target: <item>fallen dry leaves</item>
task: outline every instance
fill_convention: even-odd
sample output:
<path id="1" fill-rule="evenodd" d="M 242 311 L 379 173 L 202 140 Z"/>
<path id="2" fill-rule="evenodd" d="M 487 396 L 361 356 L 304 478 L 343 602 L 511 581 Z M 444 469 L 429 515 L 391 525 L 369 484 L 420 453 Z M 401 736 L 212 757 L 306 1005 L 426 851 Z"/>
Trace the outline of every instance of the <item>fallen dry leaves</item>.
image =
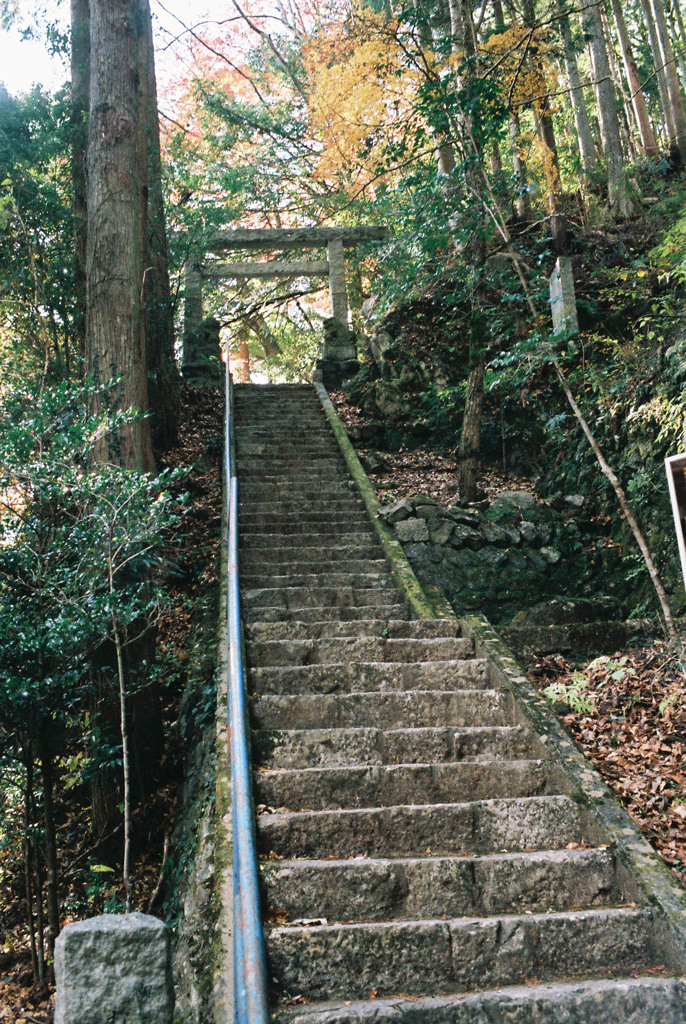
<path id="1" fill-rule="evenodd" d="M 444 505 L 455 503 L 459 498 L 457 459 L 454 454 L 439 453 L 432 446 L 419 444 L 399 451 L 393 451 L 365 440 L 353 440 L 354 446 L 383 505 L 419 494 L 430 497 Z M 507 490 L 525 490 L 535 493 L 534 482 L 531 478 L 510 474 L 504 475 L 482 465 L 479 474 L 479 487 L 482 497 L 494 500 L 499 492 Z M 331 391 L 330 397 L 343 424 L 354 438 L 356 430 L 363 433 L 368 424 L 366 419 L 357 408 L 351 405 L 341 391 Z M 379 465 L 373 468 L 366 462 L 370 458 Z"/>
<path id="2" fill-rule="evenodd" d="M 656 642 L 650 647 L 618 653 L 610 658 L 599 658 L 580 669 L 589 681 L 582 693 L 598 708 L 596 713 L 580 714 L 561 704 L 556 709 L 563 723 L 681 883 L 686 885 L 686 765 L 683 760 L 686 749 L 686 679 L 675 655 L 665 642 Z M 554 681 L 570 682 L 573 670 L 560 655 L 540 659 L 529 667 L 530 677 L 541 690 Z"/>

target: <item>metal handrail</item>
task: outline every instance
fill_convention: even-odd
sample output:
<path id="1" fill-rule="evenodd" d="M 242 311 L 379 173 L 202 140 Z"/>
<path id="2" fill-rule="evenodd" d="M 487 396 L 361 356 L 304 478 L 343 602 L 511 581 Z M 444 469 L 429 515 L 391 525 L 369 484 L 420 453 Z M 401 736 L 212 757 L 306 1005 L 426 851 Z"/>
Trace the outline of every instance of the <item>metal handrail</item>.
<path id="1" fill-rule="evenodd" d="M 238 482 L 236 478 L 233 418 L 232 383 L 227 360 L 225 394 L 225 479 L 228 514 L 228 558 L 227 617 L 229 652 L 227 674 L 228 718 L 228 736 L 232 784 L 233 858 L 234 1024 L 267 1024 L 269 1018 L 267 988 L 267 973 L 259 895 L 259 882 L 248 732 L 248 721 L 238 577 Z"/>

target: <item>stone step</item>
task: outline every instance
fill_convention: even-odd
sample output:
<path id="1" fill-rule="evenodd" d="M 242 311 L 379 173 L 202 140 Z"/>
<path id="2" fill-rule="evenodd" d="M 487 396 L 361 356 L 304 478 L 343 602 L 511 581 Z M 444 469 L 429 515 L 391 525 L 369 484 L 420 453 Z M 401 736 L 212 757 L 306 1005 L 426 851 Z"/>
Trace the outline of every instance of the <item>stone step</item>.
<path id="1" fill-rule="evenodd" d="M 368 857 L 468 856 L 548 849 L 563 849 L 582 840 L 579 807 L 569 797 L 561 795 L 540 796 L 417 806 L 413 805 L 358 809 L 262 813 L 257 816 L 258 847 L 262 854 L 285 859 L 316 859 Z"/>
<path id="2" fill-rule="evenodd" d="M 247 609 L 253 609 L 261 607 L 281 607 L 288 610 L 297 608 L 318 606 L 335 608 L 352 607 L 360 608 L 389 606 L 397 604 L 398 596 L 395 586 L 388 584 L 380 584 L 374 588 L 334 587 L 312 587 L 262 588 L 244 591 L 241 596 L 242 606 Z"/>
<path id="3" fill-rule="evenodd" d="M 306 496 L 298 491 L 289 495 L 282 500 L 264 499 L 242 494 L 239 503 L 239 522 L 247 516 L 276 516 L 289 517 L 316 515 L 322 512 L 329 514 L 336 512 L 353 513 L 366 516 L 362 503 L 352 495 L 330 494 L 320 494 L 315 497 Z"/>
<path id="4" fill-rule="evenodd" d="M 327 498 L 352 498 L 359 501 L 359 492 L 354 482 L 348 478 L 336 477 L 322 480 L 320 472 L 309 473 L 304 471 L 298 474 L 297 489 L 291 477 L 264 476 L 249 478 L 239 484 L 239 499 L 245 498 L 251 500 L 274 502 L 282 499 L 287 502 L 294 497 L 317 501 Z"/>
<path id="5" fill-rule="evenodd" d="M 277 536 L 304 535 L 309 539 L 318 535 L 336 538 L 340 534 L 344 535 L 357 533 L 370 534 L 373 528 L 366 517 L 359 512 L 345 513 L 337 512 L 325 513 L 313 513 L 309 519 L 302 517 L 276 518 L 272 521 L 270 516 L 243 516 L 239 526 L 240 536 L 248 536 L 252 534 L 273 537 Z M 335 539 L 330 541 L 335 547 Z"/>
<path id="6" fill-rule="evenodd" d="M 320 589 L 324 587 L 332 587 L 339 588 L 348 587 L 368 589 L 372 588 L 387 589 L 396 587 L 395 579 L 387 565 L 381 572 L 371 573 L 337 572 L 331 573 L 312 571 L 305 573 L 283 574 L 279 572 L 241 572 L 241 592 L 267 588 L 285 589 L 295 587 L 313 589 Z"/>
<path id="7" fill-rule="evenodd" d="M 474 993 L 419 998 L 398 996 L 388 999 L 347 1000 L 339 1003 L 299 1003 L 296 1008 L 279 1010 L 278 1019 L 283 1024 L 682 1024 L 686 1017 L 686 978 L 640 976 L 607 980 L 574 981 L 509 987 Z"/>
<path id="8" fill-rule="evenodd" d="M 559 771 L 547 761 L 534 760 L 500 761 L 348 766 L 341 768 L 265 769 L 255 772 L 255 789 L 257 802 L 270 806 L 300 811 L 335 808 L 356 809 L 395 805 L 430 805 L 451 802 L 538 796 L 562 791 L 563 781 Z"/>
<path id="9" fill-rule="evenodd" d="M 338 473 L 322 477 L 321 467 L 309 468 L 302 465 L 296 474 L 281 474 L 266 471 L 250 474 L 241 472 L 239 479 L 239 496 L 244 494 L 259 497 L 273 493 L 284 494 L 287 498 L 294 494 L 307 496 L 311 495 L 315 499 L 319 499 L 323 496 L 355 496 L 359 493 L 354 482 Z"/>
<path id="10" fill-rule="evenodd" d="M 495 915 L 511 913 L 520 914 L 608 905 L 618 902 L 614 858 L 608 849 L 573 849 L 490 855 L 472 858 L 429 857 L 396 859 L 316 860 L 265 861 L 260 865 L 266 903 L 274 913 L 290 919 L 323 918 L 329 922 L 366 921 Z"/>
<path id="11" fill-rule="evenodd" d="M 381 729 L 377 728 L 296 730 L 292 729 L 268 732 L 260 737 L 260 765 L 267 767 L 289 768 L 308 767 L 344 767 L 350 765 L 376 765 L 520 759 L 539 755 L 534 735 L 525 727 L 517 726 L 452 728 L 444 726 L 423 728 Z"/>
<path id="12" fill-rule="evenodd" d="M 341 559 L 318 562 L 301 556 L 298 560 L 265 563 L 259 552 L 244 552 L 241 558 L 240 582 L 242 586 L 249 585 L 258 572 L 270 573 L 273 577 L 296 577 L 317 574 L 340 574 L 344 568 L 346 574 L 361 574 L 382 575 L 390 571 L 388 563 L 383 559 Z"/>
<path id="13" fill-rule="evenodd" d="M 253 608 L 243 608 L 243 617 L 246 624 L 254 623 L 259 621 L 265 623 L 287 623 L 291 621 L 298 621 L 302 623 L 332 621 L 340 624 L 357 620 L 368 620 L 370 614 L 377 610 L 370 606 L 352 607 L 346 607 L 318 606 L 314 605 L 309 607 L 297 607 L 289 609 L 276 606 L 265 606 Z M 398 619 L 404 615 L 409 615 L 409 611 L 405 605 L 398 603 L 382 607 L 383 613 L 388 615 L 389 619 Z"/>
<path id="14" fill-rule="evenodd" d="M 466 657 L 462 660 L 419 662 L 364 662 L 346 661 L 306 665 L 257 667 L 248 670 L 253 691 L 263 694 L 309 694 L 319 696 L 357 692 L 411 692 L 418 698 L 423 691 L 475 691 L 475 697 L 483 701 L 485 712 L 489 694 L 502 692 L 488 689 L 487 660 Z M 469 650 L 469 641 L 459 641 L 455 643 L 464 643 Z"/>
<path id="15" fill-rule="evenodd" d="M 266 444 L 244 444 L 242 453 L 237 452 L 237 466 L 239 479 L 247 481 L 257 481 L 261 483 L 268 483 L 274 480 L 289 481 L 299 481 L 323 479 L 325 483 L 330 479 L 338 480 L 347 478 L 344 462 L 341 455 L 313 452 L 311 459 L 307 453 L 298 457 L 268 452 Z"/>
<path id="16" fill-rule="evenodd" d="M 240 565 L 275 564 L 290 564 L 305 559 L 313 565 L 330 563 L 335 554 L 338 567 L 350 558 L 380 560 L 382 552 L 381 546 L 375 535 L 371 533 L 366 536 L 356 535 L 352 541 L 334 544 L 309 545 L 306 538 L 290 537 L 277 543 L 272 538 L 270 543 L 262 536 L 239 537 Z"/>
<path id="17" fill-rule="evenodd" d="M 580 911 L 481 918 L 280 927 L 272 929 L 266 934 L 271 973 L 283 990 L 311 999 L 324 1000 L 344 996 L 351 999 L 367 997 L 372 990 L 380 997 L 397 994 L 431 995 L 525 983 L 531 979 L 545 981 L 583 975 L 624 975 L 656 965 L 650 911 L 636 908 L 603 908 Z"/>
<path id="18" fill-rule="evenodd" d="M 407 663 L 461 660 L 473 657 L 475 647 L 470 639 L 437 637 L 421 639 L 369 637 L 348 637 L 313 640 L 288 640 L 250 643 L 249 663 L 252 667 L 261 666 L 306 666 L 316 664 L 342 662 L 346 663 L 359 662 Z"/>
<path id="19" fill-rule="evenodd" d="M 255 690 L 252 702 L 252 711 L 256 724 L 263 729 L 355 728 L 364 727 L 395 729 L 401 728 L 451 726 L 458 727 L 514 725 L 514 703 L 511 694 L 498 690 L 451 690 L 442 691 L 360 692 L 343 693 L 265 694 Z"/>
<path id="20" fill-rule="evenodd" d="M 248 634 L 250 639 L 257 642 L 275 640 L 312 640 L 344 636 L 375 636 L 420 638 L 441 637 L 454 637 L 460 635 L 460 626 L 458 620 L 418 620 L 402 619 L 398 620 L 369 619 L 352 622 L 325 622 L 255 623 L 249 627 Z"/>
<path id="21" fill-rule="evenodd" d="M 321 534 L 313 530 L 309 535 L 291 534 L 282 536 L 264 532 L 253 534 L 239 534 L 239 550 L 253 550 L 274 551 L 281 559 L 284 552 L 288 552 L 291 558 L 302 557 L 302 552 L 305 548 L 306 557 L 311 558 L 321 555 L 327 560 L 337 557 L 341 559 L 356 550 L 362 550 L 365 558 L 372 551 L 372 557 L 382 557 L 381 545 L 371 523 L 366 530 L 359 528 L 353 531 L 348 530 L 333 536 L 329 533 Z"/>

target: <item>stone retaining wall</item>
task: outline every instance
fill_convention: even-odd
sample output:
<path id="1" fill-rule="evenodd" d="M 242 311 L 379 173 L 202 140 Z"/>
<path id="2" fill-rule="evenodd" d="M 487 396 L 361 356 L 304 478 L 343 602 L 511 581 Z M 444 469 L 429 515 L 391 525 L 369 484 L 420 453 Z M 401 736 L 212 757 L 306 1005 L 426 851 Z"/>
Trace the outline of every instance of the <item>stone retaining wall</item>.
<path id="1" fill-rule="evenodd" d="M 559 498 L 557 509 L 524 491 L 503 492 L 495 501 L 442 506 L 432 499 L 420 495 L 380 508 L 379 518 L 393 529 L 422 584 L 441 588 L 458 613 L 480 612 L 496 623 L 520 621 L 523 611 L 554 597 L 585 597 L 590 606 L 582 617 L 604 619 L 622 617 L 618 602 L 595 599 L 601 574 L 617 557 L 616 549 L 604 538 L 598 526 L 585 518 L 583 496 L 573 495 Z"/>

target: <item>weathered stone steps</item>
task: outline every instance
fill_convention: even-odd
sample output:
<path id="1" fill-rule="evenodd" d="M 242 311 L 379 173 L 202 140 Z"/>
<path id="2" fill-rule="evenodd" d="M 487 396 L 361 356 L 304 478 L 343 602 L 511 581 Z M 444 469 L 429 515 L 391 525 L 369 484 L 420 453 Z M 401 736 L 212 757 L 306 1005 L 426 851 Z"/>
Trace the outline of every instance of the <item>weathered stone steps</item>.
<path id="1" fill-rule="evenodd" d="M 278 1012 L 276 1019 L 283 1024 L 415 1024 L 549 1024 L 683 1024 L 686 1001 L 686 980 L 645 976 L 612 980 L 590 980 L 508 987 L 484 992 L 416 998 L 397 996 L 389 999 L 349 1000 L 337 1004 L 321 1002 L 284 1009 Z"/>
<path id="2" fill-rule="evenodd" d="M 467 857 L 440 857 L 340 860 L 299 860 L 263 862 L 262 875 L 266 904 L 277 914 L 289 920 L 299 918 L 325 919 L 328 923 L 433 918 L 481 917 L 513 913 L 545 913 L 552 906 L 559 910 L 604 906 L 618 903 L 613 855 L 606 849 L 572 849 Z"/>
<path id="3" fill-rule="evenodd" d="M 378 586 L 379 588 L 395 587 L 395 582 L 389 571 L 383 569 L 378 572 L 365 573 L 347 572 L 323 572 L 312 571 L 301 573 L 293 573 L 284 575 L 280 572 L 244 573 L 242 580 L 242 587 L 245 592 L 254 589 L 289 589 L 294 587 L 319 589 L 324 588 L 339 588 L 348 587 L 370 589 Z"/>
<path id="4" fill-rule="evenodd" d="M 516 984 L 587 975 L 626 975 L 655 966 L 650 911 L 640 908 L 603 908 L 559 913 L 430 920 L 280 927 L 269 930 L 268 943 L 271 973 L 285 991 L 324 1001 L 335 997 L 362 998 L 373 992 L 382 997 L 397 993 L 431 995 Z"/>
<path id="5" fill-rule="evenodd" d="M 459 761 L 519 760 L 530 756 L 542 746 L 528 728 L 520 726 L 484 726 L 462 727 L 437 726 L 393 729 L 364 727 L 345 729 L 274 730 L 266 734 L 259 762 L 264 767 L 299 768 L 305 765 L 311 768 L 393 764 L 432 763 Z"/>
<path id="6" fill-rule="evenodd" d="M 401 805 L 355 809 L 293 812 L 278 811 L 258 815 L 258 844 L 264 854 L 273 853 L 286 859 L 303 858 L 310 859 L 452 855 L 463 856 L 544 849 L 564 849 L 571 843 L 582 842 L 580 811 L 574 801 L 567 797 L 552 795 L 430 805 Z"/>
<path id="7" fill-rule="evenodd" d="M 249 669 L 250 681 L 257 692 L 263 693 L 300 695 L 384 691 L 406 692 L 411 689 L 415 697 L 425 690 L 487 690 L 489 686 L 486 659 L 467 658 L 465 650 L 459 660 L 416 662 L 356 662 L 352 660 L 323 664 L 268 666 Z M 488 702 L 488 695 L 484 694 L 484 701 Z"/>
<path id="8" fill-rule="evenodd" d="M 265 580 L 272 584 L 277 579 L 280 586 L 283 579 L 307 577 L 310 584 L 317 585 L 317 578 L 324 576 L 334 576 L 336 582 L 343 582 L 344 577 L 361 575 L 377 577 L 387 575 L 388 566 L 381 559 L 358 559 L 333 562 L 318 563 L 307 560 L 293 561 L 285 563 L 270 562 L 266 565 L 253 554 L 252 558 L 242 557 L 241 562 L 242 566 L 241 581 L 243 587 L 249 589 L 259 588 L 260 581 Z"/>
<path id="9" fill-rule="evenodd" d="M 542 760 L 509 760 L 503 761 L 424 763 L 381 765 L 351 765 L 339 768 L 264 769 L 256 773 L 255 788 L 257 801 L 268 805 L 296 810 L 323 810 L 340 807 L 346 809 L 407 804 L 424 805 L 459 801 L 531 796 L 561 792 L 560 774 Z"/>
<path id="10" fill-rule="evenodd" d="M 256 537 L 252 537 L 246 542 L 241 541 L 240 549 L 241 566 L 249 564 L 252 572 L 261 559 L 266 571 L 271 571 L 271 564 L 278 565 L 301 561 L 305 559 L 313 565 L 331 562 L 331 545 L 307 547 L 298 537 L 298 543 L 266 542 Z M 380 546 L 374 537 L 355 538 L 352 542 L 336 544 L 339 557 L 336 564 L 339 566 L 349 559 L 378 560 L 380 556 Z"/>
<path id="11" fill-rule="evenodd" d="M 244 609 L 244 618 L 247 624 L 258 621 L 265 624 L 295 621 L 302 623 L 318 623 L 324 621 L 343 623 L 359 620 L 369 620 L 370 614 L 381 611 L 391 620 L 408 613 L 405 605 L 397 603 L 386 605 L 381 610 L 367 605 L 361 607 L 347 606 L 340 607 L 319 605 L 290 607 L 262 605 L 254 609 Z"/>
<path id="12" fill-rule="evenodd" d="M 395 638 L 405 637 L 412 638 L 454 637 L 459 635 L 459 624 L 454 620 L 405 620 L 367 619 L 354 622 L 303 622 L 273 623 L 255 622 L 247 628 L 250 640 L 262 642 L 272 640 L 304 640 L 335 637 L 364 636 Z"/>
<path id="13" fill-rule="evenodd" d="M 406 727 L 434 727 L 448 724 L 457 727 L 514 725 L 514 705 L 511 695 L 495 689 L 470 690 L 427 690 L 418 692 L 382 691 L 341 693 L 265 694 L 253 687 L 252 714 L 258 728 L 273 730 L 281 728 L 308 729 L 320 727 L 325 722 L 328 728 L 383 727 L 391 730 Z"/>
<path id="14" fill-rule="evenodd" d="M 296 608 L 326 606 L 334 608 L 351 607 L 359 609 L 363 607 L 379 608 L 384 605 L 393 606 L 397 604 L 397 592 L 390 583 L 378 584 L 375 588 L 351 587 L 319 587 L 315 588 L 303 587 L 273 588 L 268 587 L 245 591 L 242 595 L 243 606 L 251 610 L 262 607 L 282 607 L 289 610 Z"/>
<path id="15" fill-rule="evenodd" d="M 325 663 L 370 661 L 392 663 L 407 662 L 411 663 L 442 662 L 472 658 L 473 646 L 469 640 L 455 637 L 411 638 L 388 638 L 368 636 L 359 638 L 335 638 L 303 641 L 297 640 L 287 640 L 251 643 L 249 659 L 250 666 L 300 666 Z"/>

